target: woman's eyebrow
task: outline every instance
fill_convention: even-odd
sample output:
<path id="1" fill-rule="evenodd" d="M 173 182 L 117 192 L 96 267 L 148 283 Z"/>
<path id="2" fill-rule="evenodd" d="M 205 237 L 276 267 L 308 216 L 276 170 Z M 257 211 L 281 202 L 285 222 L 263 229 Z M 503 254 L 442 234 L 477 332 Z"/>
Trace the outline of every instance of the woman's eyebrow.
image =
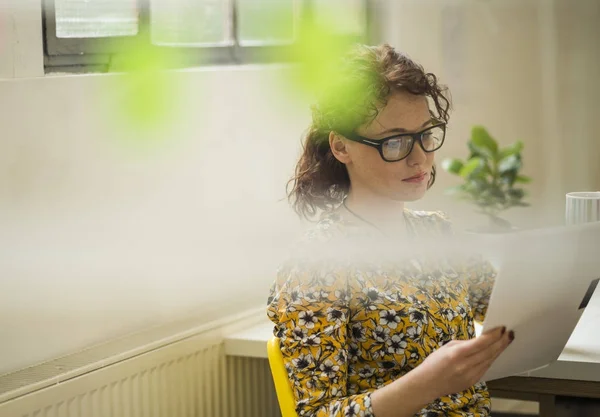
<path id="1" fill-rule="evenodd" d="M 396 127 L 384 131 L 377 134 L 378 136 L 380 135 L 384 135 L 390 133 L 406 133 L 410 131 L 406 129 L 400 127 Z M 434 119 L 430 119 L 421 125 L 420 128 L 423 128 L 434 121 Z"/>

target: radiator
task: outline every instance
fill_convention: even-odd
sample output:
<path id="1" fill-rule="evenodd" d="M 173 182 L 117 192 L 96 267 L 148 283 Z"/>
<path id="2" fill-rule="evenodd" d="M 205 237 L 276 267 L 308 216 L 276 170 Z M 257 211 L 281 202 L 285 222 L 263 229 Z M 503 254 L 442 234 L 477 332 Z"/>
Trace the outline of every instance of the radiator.
<path id="1" fill-rule="evenodd" d="M 59 382 L 0 403 L 0 417 L 276 417 L 280 415 L 272 379 L 267 361 L 259 358 L 226 357 L 224 350 L 223 337 L 225 327 L 217 327 L 156 348 L 149 347 L 146 352 L 140 351 L 134 356 L 65 380 L 57 378 Z M 28 391 L 26 386 L 21 388 L 22 393 Z"/>

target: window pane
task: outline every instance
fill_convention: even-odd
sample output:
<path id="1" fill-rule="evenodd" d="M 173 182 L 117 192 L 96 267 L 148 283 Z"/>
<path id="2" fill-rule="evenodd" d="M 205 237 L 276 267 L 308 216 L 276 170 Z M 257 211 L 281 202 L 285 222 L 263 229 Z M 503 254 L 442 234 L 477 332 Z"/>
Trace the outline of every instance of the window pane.
<path id="1" fill-rule="evenodd" d="M 228 45 L 232 43 L 231 28 L 231 0 L 152 0 L 151 7 L 151 35 L 153 44 L 176 46 Z"/>
<path id="2" fill-rule="evenodd" d="M 130 36 L 138 34 L 138 13 L 136 0 L 55 0 L 56 34 L 57 38 L 79 38 L 125 36 Z"/>
<path id="3" fill-rule="evenodd" d="M 322 25 L 330 30 L 343 34 L 352 35 L 363 35 L 366 31 L 366 0 L 311 0 L 314 7 L 316 21 L 320 25 Z"/>
<path id="4" fill-rule="evenodd" d="M 238 26 L 237 35 L 241 44 L 264 44 L 284 42 L 289 42 L 294 39 L 295 13 L 295 0 L 238 0 Z"/>

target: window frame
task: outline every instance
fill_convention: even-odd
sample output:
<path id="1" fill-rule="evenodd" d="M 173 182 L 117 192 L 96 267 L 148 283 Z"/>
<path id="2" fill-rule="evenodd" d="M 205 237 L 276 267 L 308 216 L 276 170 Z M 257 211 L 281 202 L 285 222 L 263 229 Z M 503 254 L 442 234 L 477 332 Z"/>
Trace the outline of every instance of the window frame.
<path id="1" fill-rule="evenodd" d="M 177 54 L 178 68 L 218 65 L 231 65 L 273 63 L 282 63 L 281 59 L 276 61 L 273 56 L 281 56 L 293 46 L 294 42 L 280 42 L 257 44 L 240 42 L 238 38 L 237 11 L 237 0 L 231 0 L 230 12 L 232 45 L 185 46 L 179 47 L 152 45 L 150 38 L 150 0 L 136 0 L 139 11 L 139 30 L 138 35 L 113 37 L 75 38 L 57 38 L 56 33 L 56 24 L 54 0 L 42 0 L 42 12 L 44 47 L 44 72 L 48 74 L 60 72 L 73 73 L 99 73 L 113 72 L 111 68 L 115 62 L 128 59 L 125 53 L 140 42 L 147 44 L 149 48 L 168 54 Z M 372 13 L 370 0 L 362 0 L 365 8 L 365 32 L 356 39 L 367 42 L 372 32 Z M 293 0 L 297 17 L 306 13 L 310 16 L 313 0 Z M 297 29 L 300 22 L 298 17 L 294 23 Z M 110 41 L 112 49 L 106 50 Z M 185 56 L 185 61 L 181 62 L 181 56 Z M 199 50 L 203 53 L 193 53 Z"/>

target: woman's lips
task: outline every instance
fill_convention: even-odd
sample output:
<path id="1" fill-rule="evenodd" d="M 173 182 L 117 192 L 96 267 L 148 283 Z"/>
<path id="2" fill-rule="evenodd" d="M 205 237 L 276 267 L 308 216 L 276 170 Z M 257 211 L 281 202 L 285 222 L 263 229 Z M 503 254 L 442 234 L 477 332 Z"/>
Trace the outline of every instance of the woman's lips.
<path id="1" fill-rule="evenodd" d="M 403 182 L 415 183 L 419 183 L 423 182 L 427 178 L 428 174 L 423 172 L 415 176 L 408 178 L 404 179 Z"/>

